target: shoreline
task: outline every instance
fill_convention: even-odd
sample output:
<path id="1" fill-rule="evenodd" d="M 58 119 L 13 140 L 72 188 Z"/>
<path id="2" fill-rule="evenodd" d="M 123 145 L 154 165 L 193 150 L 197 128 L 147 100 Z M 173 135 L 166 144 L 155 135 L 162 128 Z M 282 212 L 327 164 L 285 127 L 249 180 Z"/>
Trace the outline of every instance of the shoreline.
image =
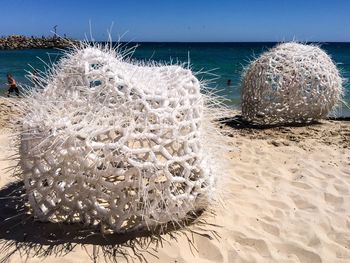
<path id="1" fill-rule="evenodd" d="M 348 120 L 350 117 L 350 108 L 348 108 L 344 105 L 341 106 L 341 107 L 337 109 L 326 118 L 326 120 Z M 224 104 L 231 110 L 238 113 L 237 114 L 238 117 L 241 110 L 240 107 L 240 102 L 239 98 L 234 98 L 236 99 L 224 99 Z M 8 88 L 6 87 L 0 87 L 0 100 L 3 98 L 7 98 L 6 95 Z M 16 98 L 15 95 L 12 95 L 12 98 Z M 21 85 L 19 85 L 20 89 L 21 92 Z"/>

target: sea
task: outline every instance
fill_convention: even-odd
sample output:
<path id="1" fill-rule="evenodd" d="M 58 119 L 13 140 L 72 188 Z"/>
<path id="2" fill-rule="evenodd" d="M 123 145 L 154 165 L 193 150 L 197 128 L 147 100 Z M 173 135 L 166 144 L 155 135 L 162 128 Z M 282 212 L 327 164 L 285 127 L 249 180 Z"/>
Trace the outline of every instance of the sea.
<path id="1" fill-rule="evenodd" d="M 209 88 L 224 98 L 228 106 L 234 108 L 239 108 L 240 102 L 240 97 L 241 77 L 245 67 L 255 58 L 265 51 L 277 44 L 272 42 L 226 43 L 177 43 L 163 43 L 157 42 L 155 43 L 147 42 L 145 43 L 121 43 L 122 48 L 126 49 L 136 47 L 135 51 L 128 55 L 133 59 L 148 61 L 152 60 L 165 63 L 189 63 L 191 67 L 200 79 L 207 80 Z M 30 81 L 25 76 L 34 69 L 45 70 L 53 64 L 58 62 L 64 52 L 63 50 L 53 49 L 29 49 L 27 50 L 0 50 L 0 94 L 4 94 L 7 90 L 6 81 L 6 74 L 10 71 L 20 85 L 30 85 Z M 316 43 L 329 54 L 337 65 L 341 72 L 342 76 L 345 80 L 350 78 L 350 43 Z M 350 85 L 346 80 L 344 84 L 345 93 L 343 106 L 336 113 L 336 115 L 350 117 L 350 111 L 345 105 L 350 105 Z"/>

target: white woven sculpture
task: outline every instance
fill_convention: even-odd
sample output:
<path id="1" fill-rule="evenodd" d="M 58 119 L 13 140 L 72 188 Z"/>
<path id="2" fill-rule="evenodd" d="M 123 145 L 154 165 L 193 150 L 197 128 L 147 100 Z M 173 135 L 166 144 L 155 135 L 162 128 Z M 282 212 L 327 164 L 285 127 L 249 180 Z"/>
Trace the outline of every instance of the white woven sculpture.
<path id="1" fill-rule="evenodd" d="M 298 122 L 308 122 L 326 117 L 334 108 L 342 96 L 342 80 L 336 66 L 328 55 L 317 46 L 299 44 L 297 43 L 285 43 L 279 45 L 263 54 L 249 65 L 243 77 L 242 86 L 242 115 L 246 120 L 261 124 L 278 124 Z"/>
<path id="2" fill-rule="evenodd" d="M 208 139 L 205 136 L 208 125 L 203 129 L 204 98 L 200 92 L 200 83 L 190 70 L 177 66 L 142 65 L 127 63 L 113 50 L 94 47 L 88 47 L 74 51 L 61 60 L 47 81 L 47 85 L 43 91 L 35 92 L 27 98 L 26 104 L 29 109 L 22 122 L 21 148 L 20 152 L 23 175 L 30 205 L 39 219 L 57 222 L 82 222 L 95 225 L 100 224 L 103 229 L 111 229 L 115 232 L 123 232 L 143 228 L 149 228 L 172 221 L 178 222 L 187 218 L 189 213 L 205 208 L 209 202 L 214 179 L 209 166 L 203 155 L 203 147 Z"/>

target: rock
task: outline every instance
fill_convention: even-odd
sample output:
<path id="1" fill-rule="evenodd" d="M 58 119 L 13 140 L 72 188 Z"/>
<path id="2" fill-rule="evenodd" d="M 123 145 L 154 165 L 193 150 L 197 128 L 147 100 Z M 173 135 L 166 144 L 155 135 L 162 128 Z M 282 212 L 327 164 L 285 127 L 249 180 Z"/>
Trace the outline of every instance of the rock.
<path id="1" fill-rule="evenodd" d="M 273 139 L 270 143 L 275 146 L 277 147 L 280 146 L 280 142 L 274 140 Z"/>
<path id="2" fill-rule="evenodd" d="M 283 141 L 283 143 L 282 141 L 283 145 L 288 146 L 291 144 L 287 141 Z"/>

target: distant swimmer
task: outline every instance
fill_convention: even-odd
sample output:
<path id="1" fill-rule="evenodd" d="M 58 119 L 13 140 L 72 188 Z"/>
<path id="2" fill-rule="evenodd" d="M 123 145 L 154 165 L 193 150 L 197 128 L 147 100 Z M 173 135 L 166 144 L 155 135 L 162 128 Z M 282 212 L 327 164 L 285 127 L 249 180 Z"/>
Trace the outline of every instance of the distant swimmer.
<path id="1" fill-rule="evenodd" d="M 227 82 L 227 86 L 231 86 L 231 79 L 228 79 Z"/>
<path id="2" fill-rule="evenodd" d="M 19 90 L 17 86 L 16 82 L 12 75 L 9 72 L 7 75 L 7 79 L 9 87 L 9 88 L 7 96 L 8 98 L 10 95 L 10 93 L 15 92 L 16 92 L 17 97 L 19 97 Z"/>

